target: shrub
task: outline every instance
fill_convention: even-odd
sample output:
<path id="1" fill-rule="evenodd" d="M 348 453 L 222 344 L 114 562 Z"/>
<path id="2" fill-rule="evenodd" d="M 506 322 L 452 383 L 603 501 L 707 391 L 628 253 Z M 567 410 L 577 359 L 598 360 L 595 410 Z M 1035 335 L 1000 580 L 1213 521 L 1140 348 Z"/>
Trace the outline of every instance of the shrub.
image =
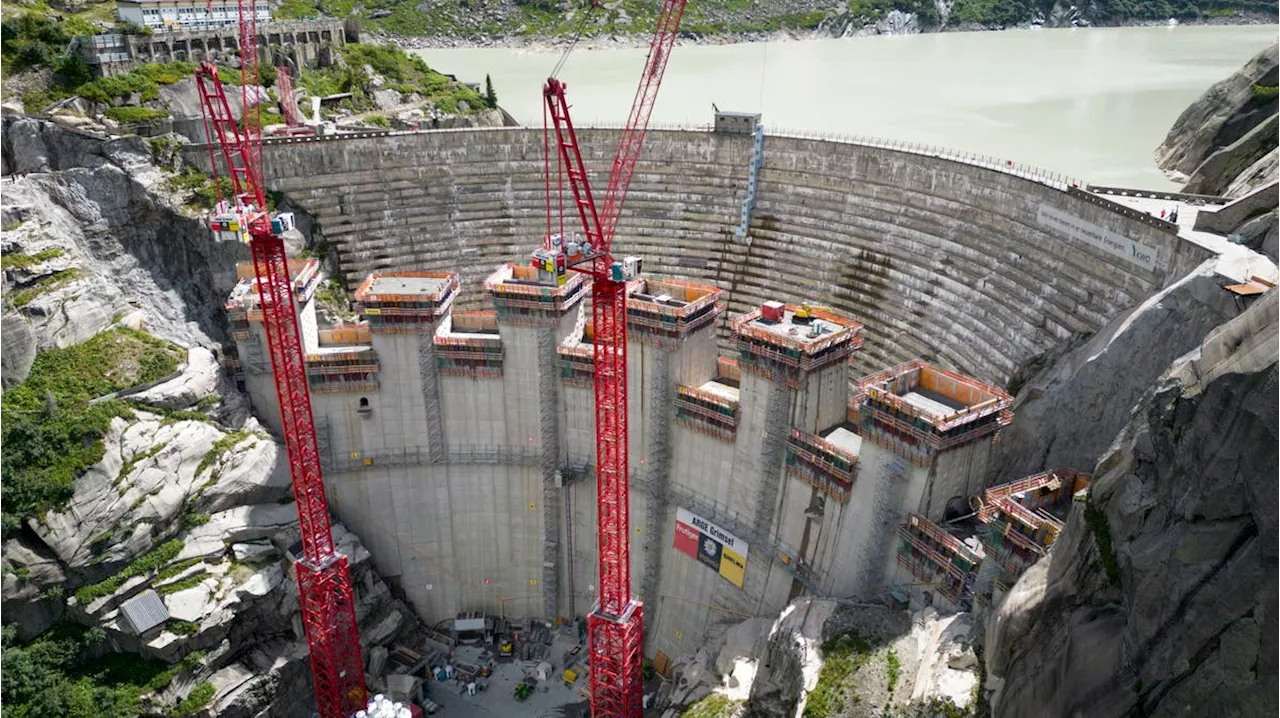
<path id="1" fill-rule="evenodd" d="M 177 635 L 184 636 L 196 633 L 199 629 L 199 624 L 189 621 L 174 619 L 168 619 L 166 626 L 167 629 Z"/>
<path id="2" fill-rule="evenodd" d="M 168 111 L 144 107 L 123 106 L 108 108 L 104 114 L 108 117 L 123 123 L 146 122 L 169 116 Z"/>
<path id="3" fill-rule="evenodd" d="M 118 573 L 100 582 L 82 587 L 76 591 L 76 599 L 81 606 L 86 606 L 93 601 L 113 593 L 117 590 L 129 579 L 163 567 L 182 551 L 184 543 L 181 539 L 172 539 L 137 558 Z"/>
<path id="4" fill-rule="evenodd" d="M 216 691 L 212 683 L 205 681 L 197 686 L 180 702 L 165 714 L 171 718 L 181 718 L 201 710 L 207 706 L 214 696 Z"/>

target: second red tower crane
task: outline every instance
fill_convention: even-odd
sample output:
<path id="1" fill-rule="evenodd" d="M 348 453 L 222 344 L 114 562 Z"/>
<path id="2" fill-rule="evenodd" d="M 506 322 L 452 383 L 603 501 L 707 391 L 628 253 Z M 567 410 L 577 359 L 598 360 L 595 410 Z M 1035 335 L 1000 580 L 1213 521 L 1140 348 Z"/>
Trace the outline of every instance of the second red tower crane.
<path id="1" fill-rule="evenodd" d="M 546 171 L 548 216 L 547 235 L 543 248 L 534 254 L 534 263 L 562 272 L 572 267 L 591 274 L 598 513 L 599 598 L 588 619 L 591 704 L 594 718 L 639 718 L 642 714 L 642 674 L 643 606 L 631 595 L 629 513 L 626 285 L 639 272 L 639 259 L 616 260 L 610 251 L 622 204 L 633 175 L 650 118 L 687 0 L 664 0 L 641 78 L 613 163 L 602 209 L 597 209 L 570 115 L 563 82 L 552 76 L 543 87 L 545 105 L 555 135 L 557 176 L 567 177 L 573 201 L 584 232 L 579 242 L 551 232 L 551 159 L 548 155 Z"/>

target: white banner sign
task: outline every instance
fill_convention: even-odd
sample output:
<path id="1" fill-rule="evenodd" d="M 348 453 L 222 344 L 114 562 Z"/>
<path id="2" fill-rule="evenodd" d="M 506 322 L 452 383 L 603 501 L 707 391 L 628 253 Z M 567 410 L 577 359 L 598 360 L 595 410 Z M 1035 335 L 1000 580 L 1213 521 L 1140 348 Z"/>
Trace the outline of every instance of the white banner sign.
<path id="1" fill-rule="evenodd" d="M 1147 270 L 1155 270 L 1156 250 L 1080 218 L 1043 205 L 1038 210 L 1038 221 L 1042 227 L 1064 234 L 1071 239 L 1090 245 L 1113 256 L 1119 257 Z"/>

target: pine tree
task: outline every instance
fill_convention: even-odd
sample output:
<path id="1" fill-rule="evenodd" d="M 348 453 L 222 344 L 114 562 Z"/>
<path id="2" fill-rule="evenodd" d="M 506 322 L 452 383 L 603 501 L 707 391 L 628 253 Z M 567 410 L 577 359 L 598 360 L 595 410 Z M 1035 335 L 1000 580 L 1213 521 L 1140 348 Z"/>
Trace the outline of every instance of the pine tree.
<path id="1" fill-rule="evenodd" d="M 497 108 L 498 102 L 491 78 L 487 73 L 486 78 L 486 91 L 485 95 L 487 104 L 489 108 Z"/>

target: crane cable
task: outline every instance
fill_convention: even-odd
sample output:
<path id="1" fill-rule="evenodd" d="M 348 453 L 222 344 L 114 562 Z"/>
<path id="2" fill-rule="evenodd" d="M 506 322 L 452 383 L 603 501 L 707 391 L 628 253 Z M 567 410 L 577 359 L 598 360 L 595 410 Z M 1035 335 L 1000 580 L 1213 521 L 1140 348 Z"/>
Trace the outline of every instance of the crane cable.
<path id="1" fill-rule="evenodd" d="M 580 39 L 581 34 L 590 18 L 595 10 L 601 6 L 598 0 L 591 2 L 574 32 L 571 42 L 562 55 L 550 74 L 550 77 L 557 77 L 566 61 Z"/>

